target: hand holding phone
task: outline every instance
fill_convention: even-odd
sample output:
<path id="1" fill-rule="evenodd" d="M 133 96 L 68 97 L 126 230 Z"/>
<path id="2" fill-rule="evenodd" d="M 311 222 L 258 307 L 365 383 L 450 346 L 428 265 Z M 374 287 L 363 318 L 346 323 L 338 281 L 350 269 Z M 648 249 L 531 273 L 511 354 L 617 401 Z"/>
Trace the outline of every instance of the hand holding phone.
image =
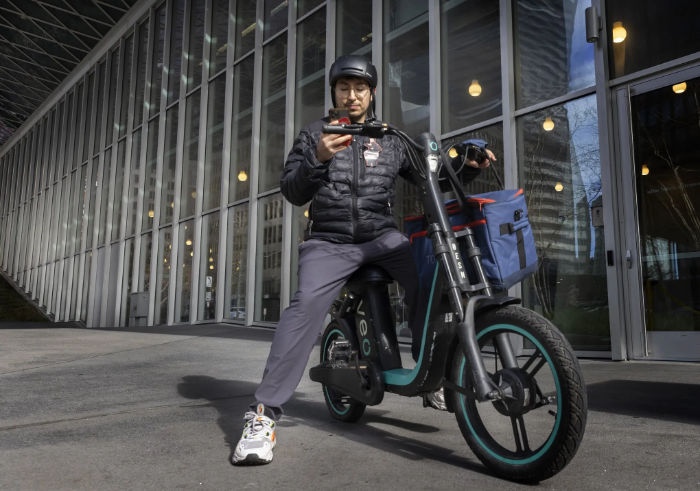
<path id="1" fill-rule="evenodd" d="M 329 116 L 331 124 L 350 124 L 351 122 L 349 115 L 349 110 L 345 108 L 340 108 L 336 107 L 329 109 Z M 352 137 L 345 143 L 345 147 L 349 146 L 352 142 Z"/>

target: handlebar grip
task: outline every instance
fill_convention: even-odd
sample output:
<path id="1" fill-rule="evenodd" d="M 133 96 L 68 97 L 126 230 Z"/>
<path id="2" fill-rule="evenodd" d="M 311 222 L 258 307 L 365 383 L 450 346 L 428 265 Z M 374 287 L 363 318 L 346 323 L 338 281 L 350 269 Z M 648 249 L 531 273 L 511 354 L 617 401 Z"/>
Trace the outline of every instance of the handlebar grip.
<path id="1" fill-rule="evenodd" d="M 324 124 L 322 131 L 323 133 L 334 134 L 356 134 L 358 135 L 362 133 L 363 129 L 362 125 L 354 125 L 340 124 L 336 125 Z"/>

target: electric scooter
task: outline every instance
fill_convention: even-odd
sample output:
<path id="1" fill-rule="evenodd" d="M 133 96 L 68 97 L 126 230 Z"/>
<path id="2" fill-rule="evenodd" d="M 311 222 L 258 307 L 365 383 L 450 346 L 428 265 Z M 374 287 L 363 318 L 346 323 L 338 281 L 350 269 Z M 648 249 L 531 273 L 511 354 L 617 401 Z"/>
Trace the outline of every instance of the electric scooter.
<path id="1" fill-rule="evenodd" d="M 323 133 L 364 135 L 375 139 L 394 134 L 404 144 L 423 198 L 429 234 L 437 264 L 430 286 L 419 354 L 414 368 L 403 368 L 387 287 L 394 280 L 378 266 L 365 265 L 351 277 L 331 310 L 331 320 L 321 339 L 320 364 L 310 369 L 310 379 L 322 384 L 324 398 L 331 416 L 340 421 L 355 422 L 363 415 L 366 406 L 380 404 L 386 391 L 409 397 L 427 395 L 443 386 L 448 410 L 455 414 L 461 433 L 476 456 L 497 476 L 520 482 L 539 482 L 560 472 L 574 457 L 584 434 L 587 410 L 587 397 L 579 364 L 568 341 L 552 323 L 538 314 L 521 306 L 518 298 L 494 294 L 482 266 L 480 251 L 470 227 L 455 231 L 451 226 L 438 179 L 445 160 L 434 136 L 425 132 L 415 141 L 397 127 L 374 121 L 360 124 L 324 125 Z"/>

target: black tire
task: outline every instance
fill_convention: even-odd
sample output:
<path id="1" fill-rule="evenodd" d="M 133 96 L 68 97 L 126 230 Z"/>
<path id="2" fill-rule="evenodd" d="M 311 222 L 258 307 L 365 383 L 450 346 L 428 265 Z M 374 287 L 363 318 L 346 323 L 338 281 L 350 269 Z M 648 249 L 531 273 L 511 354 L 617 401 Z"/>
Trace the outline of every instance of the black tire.
<path id="1" fill-rule="evenodd" d="M 506 403 L 501 401 L 480 403 L 456 391 L 449 393 L 462 434 L 475 455 L 492 471 L 500 477 L 521 482 L 538 482 L 554 475 L 563 469 L 575 455 L 584 434 L 587 411 L 587 396 L 579 364 L 570 345 L 559 330 L 543 317 L 522 307 L 510 305 L 479 314 L 476 322 L 477 338 L 487 370 L 496 384 L 503 378 L 512 380 L 513 394 L 519 394 Z M 502 366 L 502 355 L 494 342 L 497 336 L 506 332 L 511 343 L 520 336 L 524 350 L 516 351 L 518 368 L 507 370 Z M 468 362 L 459 346 L 452 361 L 451 377 L 453 382 L 472 391 Z"/>
<path id="2" fill-rule="evenodd" d="M 365 412 L 366 405 L 325 385 L 322 385 L 323 395 L 330 414 L 334 419 L 345 422 L 355 422 L 359 420 Z M 348 332 L 346 326 L 334 320 L 329 324 L 324 332 L 321 342 L 320 359 L 321 363 L 326 361 L 330 344 L 335 339 L 339 338 L 353 340 L 352 334 Z M 357 350 L 357 345 L 352 347 Z"/>

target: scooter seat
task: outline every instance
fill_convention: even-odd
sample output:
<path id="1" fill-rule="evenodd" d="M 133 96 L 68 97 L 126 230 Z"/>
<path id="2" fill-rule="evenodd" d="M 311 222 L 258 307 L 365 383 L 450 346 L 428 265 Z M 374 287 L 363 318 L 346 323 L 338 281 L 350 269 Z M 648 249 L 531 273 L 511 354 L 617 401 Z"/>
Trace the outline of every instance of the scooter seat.
<path id="1" fill-rule="evenodd" d="M 361 267 L 348 279 L 348 284 L 355 283 L 389 283 L 393 282 L 393 278 L 381 267 L 373 264 L 369 264 Z"/>

